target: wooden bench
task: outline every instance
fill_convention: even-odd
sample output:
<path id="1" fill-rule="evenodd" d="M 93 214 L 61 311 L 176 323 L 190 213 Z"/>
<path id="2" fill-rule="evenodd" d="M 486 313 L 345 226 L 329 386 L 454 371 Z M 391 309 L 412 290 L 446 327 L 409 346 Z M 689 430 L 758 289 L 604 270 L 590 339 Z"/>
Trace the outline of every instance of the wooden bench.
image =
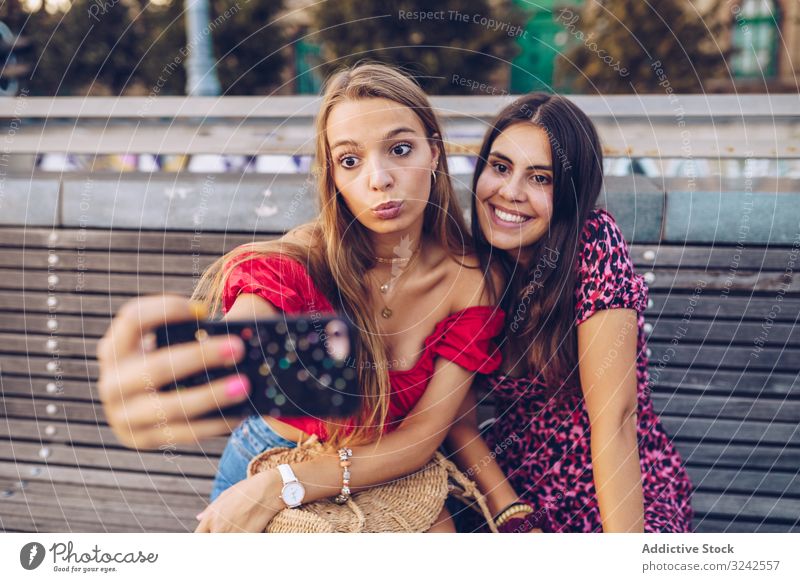
<path id="1" fill-rule="evenodd" d="M 0 227 L 0 529 L 7 531 L 193 531 L 196 513 L 205 506 L 224 438 L 165 451 L 137 452 L 120 446 L 106 425 L 96 391 L 95 346 L 121 302 L 140 294 L 172 292 L 188 295 L 202 269 L 214 258 L 239 244 L 275 234 L 314 215 L 304 178 L 214 176 L 212 194 L 199 198 L 208 176 L 132 176 L 73 176 L 36 183 L 38 200 L 26 210 L 24 227 L 13 223 Z M 799 343 L 800 279 L 787 269 L 797 234 L 800 183 L 781 182 L 786 196 L 776 196 L 770 184 L 755 185 L 754 194 L 731 182 L 720 195 L 719 186 L 609 177 L 603 201 L 622 225 L 638 271 L 647 277 L 651 299 L 647 314 L 653 398 L 666 428 L 682 454 L 695 486 L 696 531 L 800 531 L 800 433 Z M 742 204 L 754 204 L 743 248 L 737 247 Z M 766 320 L 771 322 L 756 358 L 754 339 L 761 337 Z M 267 201 L 279 212 L 253 212 Z M 767 228 L 772 217 L 786 223 Z M 264 184 L 270 184 L 270 197 L 263 196 Z M 468 175 L 456 181 L 468 185 Z"/>

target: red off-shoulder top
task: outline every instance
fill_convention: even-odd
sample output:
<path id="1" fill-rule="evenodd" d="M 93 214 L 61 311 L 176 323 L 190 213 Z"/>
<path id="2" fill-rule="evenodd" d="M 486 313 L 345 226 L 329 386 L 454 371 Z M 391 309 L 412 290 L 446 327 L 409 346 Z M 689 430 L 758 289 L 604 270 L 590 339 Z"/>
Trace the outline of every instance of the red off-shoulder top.
<path id="1" fill-rule="evenodd" d="M 420 358 L 412 368 L 405 370 L 389 370 L 391 390 L 389 414 L 386 423 L 386 432 L 394 430 L 422 397 L 433 374 L 436 356 L 441 356 L 470 371 L 486 374 L 496 371 L 501 363 L 501 355 L 493 340 L 502 330 L 504 318 L 502 310 L 493 306 L 473 306 L 454 313 L 438 322 L 433 331 L 425 340 Z M 318 290 L 304 266 L 294 259 L 282 255 L 257 256 L 236 266 L 226 281 L 222 301 L 223 312 L 227 313 L 238 295 L 244 293 L 256 294 L 287 314 L 297 315 L 308 313 L 332 314 L 336 312 L 328 299 Z M 323 419 L 308 417 L 281 417 L 281 420 L 309 434 L 315 434 L 324 440 L 327 433 Z"/>

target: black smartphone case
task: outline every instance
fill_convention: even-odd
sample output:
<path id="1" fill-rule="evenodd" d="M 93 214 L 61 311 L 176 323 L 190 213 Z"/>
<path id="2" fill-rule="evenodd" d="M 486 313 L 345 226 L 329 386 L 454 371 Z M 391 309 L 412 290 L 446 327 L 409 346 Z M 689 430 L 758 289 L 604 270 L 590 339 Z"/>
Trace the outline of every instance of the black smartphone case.
<path id="1" fill-rule="evenodd" d="M 211 369 L 166 386 L 164 390 L 181 390 L 236 373 L 244 374 L 249 378 L 252 389 L 249 400 L 237 405 L 221 408 L 222 415 L 244 416 L 255 413 L 277 417 L 313 416 L 319 418 L 346 418 L 357 411 L 361 401 L 357 388 L 357 376 L 354 364 L 355 335 L 350 325 L 342 319 L 334 317 L 300 318 L 281 317 L 250 322 L 232 321 L 201 321 L 166 325 L 156 330 L 156 345 L 160 347 L 198 340 L 203 341 L 213 335 L 238 335 L 243 339 L 247 354 L 235 367 Z M 333 323 L 348 336 L 349 352 L 345 358 L 333 358 L 326 347 L 328 324 Z"/>

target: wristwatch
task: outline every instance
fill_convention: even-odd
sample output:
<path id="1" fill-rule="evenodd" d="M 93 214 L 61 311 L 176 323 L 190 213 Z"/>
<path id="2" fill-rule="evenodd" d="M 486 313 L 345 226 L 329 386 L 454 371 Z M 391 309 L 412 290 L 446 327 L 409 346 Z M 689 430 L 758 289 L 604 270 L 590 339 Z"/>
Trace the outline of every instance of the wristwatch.
<path id="1" fill-rule="evenodd" d="M 298 480 L 289 464 L 282 464 L 277 467 L 282 479 L 283 486 L 280 497 L 289 508 L 295 508 L 301 505 L 305 495 L 305 490 L 303 486 Z"/>

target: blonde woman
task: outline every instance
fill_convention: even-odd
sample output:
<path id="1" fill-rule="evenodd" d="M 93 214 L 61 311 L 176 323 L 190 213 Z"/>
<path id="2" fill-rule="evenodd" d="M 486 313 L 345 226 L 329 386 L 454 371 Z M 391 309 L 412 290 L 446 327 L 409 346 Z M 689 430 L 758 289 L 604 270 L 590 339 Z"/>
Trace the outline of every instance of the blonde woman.
<path id="1" fill-rule="evenodd" d="M 286 476 L 273 469 L 246 479 L 247 461 L 260 451 L 273 446 L 290 446 L 313 433 L 335 448 L 346 445 L 352 450 L 350 490 L 356 491 L 409 474 L 426 464 L 444 439 L 476 372 L 492 373 L 501 363 L 492 341 L 502 328 L 503 314 L 492 304 L 478 260 L 470 254 L 471 242 L 449 180 L 440 126 L 424 92 L 404 74 L 383 65 L 367 64 L 337 73 L 328 81 L 317 122 L 316 157 L 321 213 L 318 221 L 295 229 L 278 241 L 247 244 L 218 259 L 204 275 L 194 295 L 197 304 L 175 297 L 148 297 L 124 306 L 99 346 L 101 398 L 113 430 L 128 447 L 156 448 L 168 433 L 174 441 L 192 442 L 207 436 L 227 433 L 239 419 L 201 419 L 222 404 L 247 399 L 250 389 L 244 376 L 235 376 L 179 393 L 152 390 L 195 372 L 242 360 L 243 346 L 237 337 L 222 338 L 143 353 L 138 348 L 141 336 L 162 323 L 197 316 L 196 304 L 215 314 L 220 307 L 228 320 L 335 311 L 348 316 L 359 331 L 356 354 L 359 386 L 365 403 L 359 416 L 341 426 L 316 418 L 280 419 L 252 416 L 236 427 L 222 457 L 210 505 L 199 517 L 198 532 L 263 531 L 276 514 L 288 505 L 279 498 Z M 332 454 L 290 467 L 292 476 L 303 485 L 302 503 L 338 495 L 343 487 L 339 457 Z M 432 531 L 453 531 L 452 522 L 444 509 Z"/>

